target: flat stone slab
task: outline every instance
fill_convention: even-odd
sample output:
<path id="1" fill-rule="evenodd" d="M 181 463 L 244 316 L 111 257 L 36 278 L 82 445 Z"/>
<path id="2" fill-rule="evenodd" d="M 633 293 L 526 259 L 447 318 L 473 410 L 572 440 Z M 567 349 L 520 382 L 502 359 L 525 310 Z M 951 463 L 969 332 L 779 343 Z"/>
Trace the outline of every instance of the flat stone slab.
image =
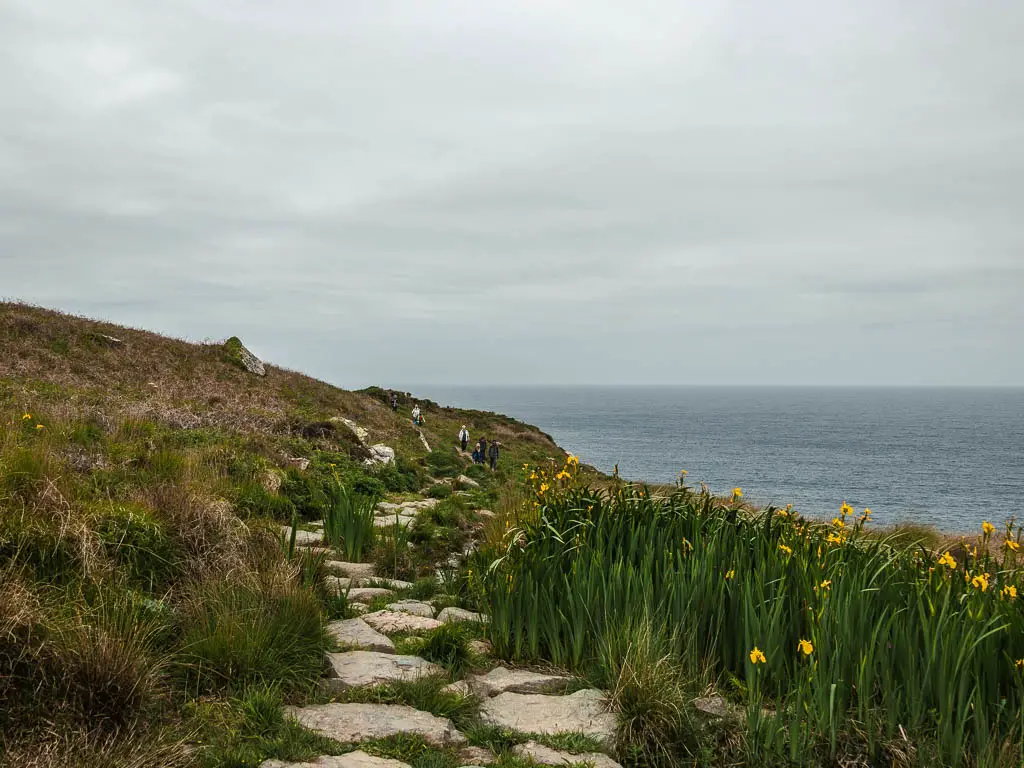
<path id="1" fill-rule="evenodd" d="M 384 587 L 395 590 L 404 590 L 412 587 L 414 583 L 402 580 L 377 577 L 372 580 L 375 585 Z"/>
<path id="2" fill-rule="evenodd" d="M 522 670 L 513 670 L 499 666 L 484 675 L 470 677 L 468 681 L 473 691 L 482 697 L 493 697 L 505 693 L 532 694 L 555 694 L 564 692 L 567 686 L 572 682 L 571 678 L 562 675 L 546 674 Z"/>
<path id="3" fill-rule="evenodd" d="M 591 765 L 595 768 L 623 768 L 620 764 L 603 753 L 591 753 L 575 754 L 561 751 L 533 742 L 529 742 L 515 746 L 513 750 L 515 755 L 530 760 L 538 765 L 553 766 L 562 766 L 580 763 L 586 763 Z"/>
<path id="4" fill-rule="evenodd" d="M 348 600 L 353 602 L 368 603 L 377 597 L 386 596 L 393 594 L 392 590 L 381 588 L 360 588 L 351 588 L 348 593 Z"/>
<path id="5" fill-rule="evenodd" d="M 394 612 L 400 612 L 428 618 L 434 618 L 434 608 L 430 604 L 417 601 L 400 601 L 386 606 L 387 610 Z"/>
<path id="6" fill-rule="evenodd" d="M 360 618 L 331 622 L 327 627 L 329 634 L 343 647 L 391 654 L 395 654 L 395 645 L 389 638 L 375 630 Z"/>
<path id="7" fill-rule="evenodd" d="M 466 738 L 454 726 L 451 721 L 404 705 L 360 704 L 335 703 L 308 707 L 288 707 L 284 709 L 285 715 L 293 718 L 302 726 L 319 734 L 343 743 L 354 743 L 385 738 L 402 733 L 417 735 L 436 746 L 460 746 L 466 743 Z"/>
<path id="8" fill-rule="evenodd" d="M 353 580 L 359 580 L 372 579 L 375 574 L 375 566 L 371 563 L 351 563 L 343 561 L 329 560 L 325 564 L 328 569 L 339 573 Z"/>
<path id="9" fill-rule="evenodd" d="M 492 764 L 496 761 L 496 757 L 487 748 L 469 746 L 459 751 L 458 758 L 465 766 L 484 766 Z"/>
<path id="10" fill-rule="evenodd" d="M 531 694 L 504 693 L 484 701 L 480 711 L 481 718 L 485 724 L 520 732 L 553 735 L 561 733 L 582 733 L 610 745 L 614 742 L 618 718 L 608 709 L 603 692 L 592 689 L 585 689 L 568 696 L 555 696 Z"/>
<path id="11" fill-rule="evenodd" d="M 312 761 L 306 762 L 286 762 L 278 760 L 268 760 L 263 762 L 259 768 L 411 768 L 408 764 L 395 760 L 370 755 L 359 750 L 344 755 L 336 756 L 321 756 Z"/>
<path id="12" fill-rule="evenodd" d="M 398 524 L 406 526 L 411 525 L 415 519 L 415 515 L 399 515 L 397 518 L 393 515 L 382 517 L 375 517 L 374 522 L 374 526 L 380 528 L 391 526 L 396 524 L 396 519 Z"/>
<path id="13" fill-rule="evenodd" d="M 443 626 L 442 622 L 435 619 L 404 613 L 384 610 L 366 614 L 361 618 L 368 624 L 379 632 L 387 633 L 410 632 L 420 632 L 429 631 Z"/>
<path id="14" fill-rule="evenodd" d="M 327 653 L 326 657 L 329 667 L 329 681 L 325 682 L 328 688 L 339 690 L 377 685 L 398 681 L 410 681 L 433 675 L 438 675 L 444 672 L 442 668 L 419 657 L 369 651 L 358 650 L 341 653 Z"/>
<path id="15" fill-rule="evenodd" d="M 350 587 L 354 586 L 352 580 L 346 577 L 332 576 L 325 577 L 324 581 L 325 585 L 331 589 L 334 593 L 339 594 L 345 593 Z"/>
<path id="16" fill-rule="evenodd" d="M 468 622 L 485 623 L 490 619 L 486 615 L 455 607 L 449 607 L 442 610 L 438 616 L 439 620 L 445 623 Z"/>
<path id="17" fill-rule="evenodd" d="M 300 546 L 319 545 L 323 543 L 323 532 L 313 532 L 301 530 L 296 530 L 296 545 Z M 286 542 L 290 540 L 292 529 L 288 526 L 282 526 L 281 529 L 284 535 Z"/>

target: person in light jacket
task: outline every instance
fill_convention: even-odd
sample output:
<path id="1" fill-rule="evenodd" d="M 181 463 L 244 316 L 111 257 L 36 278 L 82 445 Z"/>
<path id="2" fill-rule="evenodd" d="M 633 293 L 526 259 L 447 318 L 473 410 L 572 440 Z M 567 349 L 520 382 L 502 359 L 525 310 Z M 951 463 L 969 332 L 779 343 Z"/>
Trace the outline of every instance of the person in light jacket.
<path id="1" fill-rule="evenodd" d="M 412 411 L 412 417 L 414 424 L 418 426 L 422 423 L 421 418 L 421 411 L 418 405 L 415 405 Z"/>
<path id="2" fill-rule="evenodd" d="M 461 445 L 461 449 L 464 453 L 467 448 L 469 437 L 469 433 L 466 425 L 463 425 L 459 433 L 459 438 Z"/>

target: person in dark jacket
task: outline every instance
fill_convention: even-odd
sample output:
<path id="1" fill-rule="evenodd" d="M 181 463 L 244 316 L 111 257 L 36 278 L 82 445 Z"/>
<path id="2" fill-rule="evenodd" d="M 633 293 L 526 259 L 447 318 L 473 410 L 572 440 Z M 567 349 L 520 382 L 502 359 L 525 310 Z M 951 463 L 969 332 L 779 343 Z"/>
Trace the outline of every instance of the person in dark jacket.
<path id="1" fill-rule="evenodd" d="M 473 463 L 477 464 L 481 463 L 479 448 L 479 441 L 474 448 L 472 455 Z"/>
<path id="2" fill-rule="evenodd" d="M 492 470 L 496 470 L 499 456 L 499 443 L 492 440 L 488 450 L 488 458 L 490 463 L 490 467 Z"/>
<path id="3" fill-rule="evenodd" d="M 480 450 L 481 464 L 485 463 L 488 459 L 488 445 L 487 441 L 485 437 L 481 437 L 479 442 Z"/>
<path id="4" fill-rule="evenodd" d="M 396 394 L 392 392 L 391 397 L 391 406 L 392 410 L 396 412 L 398 409 L 398 399 Z"/>

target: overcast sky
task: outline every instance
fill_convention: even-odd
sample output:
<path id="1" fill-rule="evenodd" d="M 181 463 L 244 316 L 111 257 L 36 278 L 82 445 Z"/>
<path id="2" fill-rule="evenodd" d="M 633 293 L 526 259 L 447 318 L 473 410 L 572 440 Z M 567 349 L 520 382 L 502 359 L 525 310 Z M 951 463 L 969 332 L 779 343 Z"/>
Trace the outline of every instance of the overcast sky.
<path id="1" fill-rule="evenodd" d="M 772 2 L 392 0 L 286 2 L 282 0 L 0 0 L 0 295 L 199 340 L 238 335 L 263 358 L 348 386 L 474 383 L 1024 384 L 1024 4 L 1016 0 L 776 0 Z"/>

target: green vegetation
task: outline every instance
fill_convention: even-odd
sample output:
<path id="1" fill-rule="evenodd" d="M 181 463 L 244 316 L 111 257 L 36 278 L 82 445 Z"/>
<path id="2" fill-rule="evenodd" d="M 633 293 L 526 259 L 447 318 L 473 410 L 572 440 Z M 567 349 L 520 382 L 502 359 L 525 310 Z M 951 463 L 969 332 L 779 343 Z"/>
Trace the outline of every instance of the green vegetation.
<path id="1" fill-rule="evenodd" d="M 490 638 L 500 656 L 527 661 L 547 661 L 585 674 L 613 691 L 624 713 L 623 746 L 636 748 L 650 764 L 669 764 L 701 756 L 680 687 L 692 694 L 710 682 L 732 691 L 746 711 L 744 759 L 754 763 L 827 764 L 853 754 L 871 763 L 896 761 L 896 754 L 913 754 L 912 765 L 1015 765 L 1020 761 L 1024 719 L 1024 610 L 1016 592 L 1023 588 L 1017 560 L 1022 532 L 1010 523 L 998 536 L 990 526 L 976 550 L 967 546 L 960 562 L 947 553 L 938 558 L 924 547 L 863 535 L 870 511 L 854 521 L 847 506 L 831 525 L 803 522 L 784 509 L 753 512 L 684 487 L 661 499 L 642 488 L 621 486 L 605 494 L 578 483 L 572 462 L 554 478 L 534 472 L 535 499 L 506 538 L 511 542 L 480 585 L 491 620 Z"/>
<path id="2" fill-rule="evenodd" d="M 376 500 L 372 497 L 361 496 L 338 483 L 333 486 L 324 515 L 324 529 L 326 539 L 330 545 L 344 549 L 347 561 L 360 562 L 365 554 L 373 545 L 375 530 L 374 524 Z"/>

